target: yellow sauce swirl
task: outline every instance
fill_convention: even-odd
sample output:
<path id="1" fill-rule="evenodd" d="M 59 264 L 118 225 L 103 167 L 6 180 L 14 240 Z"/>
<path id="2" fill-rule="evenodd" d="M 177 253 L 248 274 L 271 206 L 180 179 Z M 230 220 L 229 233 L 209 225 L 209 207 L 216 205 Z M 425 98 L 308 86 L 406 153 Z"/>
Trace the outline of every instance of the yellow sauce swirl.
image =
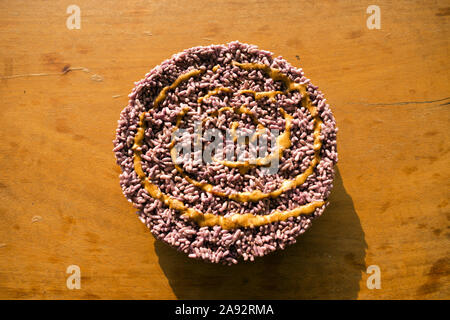
<path id="1" fill-rule="evenodd" d="M 183 202 L 161 192 L 158 186 L 150 182 L 142 168 L 142 147 L 146 128 L 145 117 L 148 112 L 142 112 L 139 118 L 139 122 L 132 149 L 134 153 L 133 161 L 135 171 L 139 177 L 143 186 L 150 196 L 161 201 L 170 208 L 178 211 L 184 216 L 195 222 L 201 227 L 218 225 L 225 229 L 232 229 L 242 227 L 248 227 L 252 228 L 298 216 L 302 214 L 311 214 L 318 208 L 324 205 L 325 201 L 316 201 L 288 210 L 282 211 L 276 210 L 267 215 L 258 215 L 234 213 L 226 217 L 208 213 L 204 213 L 192 208 L 187 207 Z M 320 150 L 322 144 L 319 137 L 322 122 L 315 107 L 311 103 L 305 85 L 296 83 L 276 69 L 271 68 L 263 64 L 233 62 L 232 64 L 247 70 L 259 69 L 264 71 L 275 81 L 280 80 L 287 86 L 287 92 L 296 91 L 302 93 L 302 100 L 313 117 L 315 122 L 314 133 L 314 158 L 306 171 L 298 175 L 292 180 L 285 180 L 279 189 L 266 194 L 258 190 L 247 192 L 243 192 L 227 195 L 221 192 L 213 191 L 213 185 L 206 183 L 201 183 L 187 176 L 179 166 L 175 163 L 176 151 L 173 147 L 175 142 L 173 140 L 170 147 L 171 154 L 175 167 L 187 181 L 207 192 L 241 202 L 256 201 L 270 197 L 274 198 L 286 191 L 301 185 L 313 172 L 315 167 L 320 161 Z M 174 89 L 179 85 L 190 78 L 204 73 L 206 70 L 195 69 L 179 76 L 171 85 L 164 87 L 155 99 L 153 108 L 157 107 L 166 98 L 168 91 Z M 286 120 L 286 131 L 277 140 L 278 149 L 290 147 L 290 130 L 292 117 L 279 108 Z M 241 93 L 250 93 L 255 95 L 255 99 L 266 97 L 273 100 L 275 95 L 283 92 L 274 91 L 268 92 L 256 92 L 249 90 L 242 90 Z M 184 108 L 177 117 L 176 127 L 178 128 L 183 117 L 189 108 Z M 225 90 L 219 87 L 215 92 L 211 92 L 210 96 Z M 244 162 L 243 166 L 252 164 Z M 216 66 L 213 71 L 215 71 L 220 67 Z M 280 150 L 278 156 L 283 156 Z"/>

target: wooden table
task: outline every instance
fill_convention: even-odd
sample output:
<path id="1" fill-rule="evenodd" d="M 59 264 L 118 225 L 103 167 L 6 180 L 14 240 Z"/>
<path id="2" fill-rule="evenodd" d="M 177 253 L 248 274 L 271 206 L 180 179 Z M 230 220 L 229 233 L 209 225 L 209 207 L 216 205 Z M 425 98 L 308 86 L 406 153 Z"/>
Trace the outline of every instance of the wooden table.
<path id="1" fill-rule="evenodd" d="M 450 298 L 449 220 L 450 142 L 449 126 L 450 78 L 450 1 L 277 1 L 160 1 L 96 2 L 80 0 L 75 3 L 81 10 L 81 29 L 66 28 L 68 1 L 1 1 L 0 6 L 0 168 L 0 299 L 74 299 L 271 298 L 294 299 L 306 298 L 381 299 Z M 117 120 L 135 81 L 172 54 L 193 46 L 233 41 L 250 42 L 281 56 L 302 69 L 325 94 L 338 122 L 339 165 L 330 205 L 325 213 L 295 245 L 254 262 L 225 267 L 191 260 L 162 243 L 157 242 L 135 215 L 135 211 L 122 195 L 112 145 Z M 371 4 L 379 5 L 381 12 L 381 29 L 368 30 L 366 9 Z M 81 289 L 69 290 L 66 285 L 68 265 L 78 265 L 81 270 Z M 381 289 L 370 289 L 366 286 L 369 265 L 378 265 L 381 271 Z"/>

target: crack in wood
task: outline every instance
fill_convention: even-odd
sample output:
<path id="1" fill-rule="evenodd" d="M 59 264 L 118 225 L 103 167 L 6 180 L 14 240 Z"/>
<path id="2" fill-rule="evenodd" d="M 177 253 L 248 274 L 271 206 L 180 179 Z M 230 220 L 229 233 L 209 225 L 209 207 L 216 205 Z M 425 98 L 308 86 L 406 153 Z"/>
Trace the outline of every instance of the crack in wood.
<path id="1" fill-rule="evenodd" d="M 22 74 L 3 76 L 1 76 L 0 79 L 11 79 L 25 77 L 31 77 L 50 76 L 64 75 L 66 74 L 70 71 L 81 71 L 89 73 L 91 71 L 90 70 L 84 67 L 73 67 L 71 68 L 64 68 L 62 72 L 54 73 L 36 73 Z"/>
<path id="2" fill-rule="evenodd" d="M 433 100 L 417 101 L 396 102 L 394 103 L 372 103 L 352 102 L 349 104 L 360 104 L 368 106 L 398 106 L 412 104 L 428 104 L 432 103 L 441 102 L 450 99 L 450 96 L 445 98 Z M 440 105 L 446 105 L 450 104 L 450 101 L 449 101 L 442 104 Z"/>

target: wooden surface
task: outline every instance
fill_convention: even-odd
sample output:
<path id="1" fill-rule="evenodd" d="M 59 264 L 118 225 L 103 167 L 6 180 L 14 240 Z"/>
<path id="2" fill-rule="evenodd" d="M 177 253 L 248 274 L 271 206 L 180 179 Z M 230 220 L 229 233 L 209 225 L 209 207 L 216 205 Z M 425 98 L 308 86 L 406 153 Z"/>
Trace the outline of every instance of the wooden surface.
<path id="1" fill-rule="evenodd" d="M 14 299 L 199 298 L 306 298 L 381 299 L 450 298 L 449 242 L 450 78 L 450 1 L 375 1 L 381 10 L 381 30 L 369 30 L 366 25 L 368 1 L 197 1 L 80 1 L 75 2 L 81 9 L 81 30 L 69 30 L 66 26 L 68 1 L 0 1 L 0 298 Z M 175 53 L 193 46 L 228 42 L 234 40 L 251 43 L 280 55 L 295 65 L 303 68 L 307 76 L 324 92 L 338 122 L 339 165 L 330 208 L 294 246 L 256 261 L 231 267 L 212 265 L 190 259 L 154 239 L 134 214 L 134 210 L 121 194 L 112 146 L 117 120 L 133 84 L 152 68 Z M 77 264 L 81 269 L 81 290 L 69 290 L 66 286 L 66 267 Z M 368 265 L 378 265 L 381 270 L 381 289 L 369 290 L 366 285 Z"/>

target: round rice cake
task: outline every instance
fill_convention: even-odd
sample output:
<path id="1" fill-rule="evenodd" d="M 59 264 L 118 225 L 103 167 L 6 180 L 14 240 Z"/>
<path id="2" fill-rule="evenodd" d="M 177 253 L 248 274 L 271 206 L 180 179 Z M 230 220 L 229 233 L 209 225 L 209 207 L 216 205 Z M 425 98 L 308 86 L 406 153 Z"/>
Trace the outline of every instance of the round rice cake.
<path id="1" fill-rule="evenodd" d="M 324 210 L 333 185 L 334 166 L 337 162 L 336 136 L 337 130 L 333 115 L 321 92 L 304 75 L 302 69 L 294 67 L 281 57 L 274 57 L 272 53 L 238 41 L 227 44 L 195 47 L 176 54 L 153 69 L 137 82 L 129 97 L 129 103 L 121 113 L 113 149 L 118 163 L 121 168 L 120 183 L 124 195 L 138 210 L 138 215 L 156 237 L 192 257 L 215 263 L 234 264 L 241 260 L 251 260 L 296 242 L 297 236 L 303 233 Z M 180 155 L 184 147 L 194 151 Z"/>

